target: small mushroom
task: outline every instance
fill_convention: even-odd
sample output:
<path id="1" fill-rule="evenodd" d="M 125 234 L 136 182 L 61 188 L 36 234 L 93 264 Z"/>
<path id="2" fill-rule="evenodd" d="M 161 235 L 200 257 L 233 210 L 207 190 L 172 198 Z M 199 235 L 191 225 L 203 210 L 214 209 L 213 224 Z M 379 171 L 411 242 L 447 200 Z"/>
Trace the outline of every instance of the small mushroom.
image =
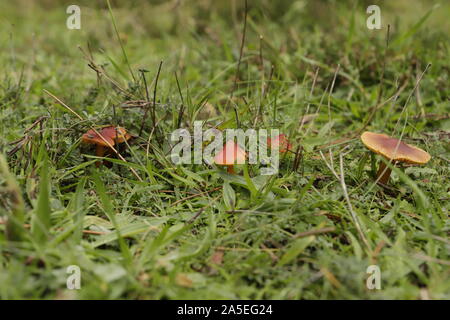
<path id="1" fill-rule="evenodd" d="M 234 167 L 235 164 L 243 164 L 245 161 L 247 155 L 245 151 L 240 148 L 238 144 L 237 144 L 232 140 L 228 140 L 222 149 L 214 158 L 214 162 L 218 165 L 222 165 L 227 167 L 227 172 L 231 174 L 235 174 Z"/>
<path id="2" fill-rule="evenodd" d="M 381 155 L 394 164 L 398 162 L 402 162 L 412 164 L 425 164 L 430 160 L 431 156 L 426 151 L 411 145 L 405 143 L 400 140 L 388 136 L 388 135 L 369 132 L 365 132 L 361 135 L 361 139 L 364 145 L 370 150 Z M 377 174 L 377 180 L 382 184 L 386 185 L 390 179 L 391 169 L 382 161 L 380 164 Z"/>
<path id="3" fill-rule="evenodd" d="M 278 148 L 280 153 L 285 153 L 289 151 L 292 151 L 292 146 L 289 142 L 286 135 L 285 134 L 281 134 L 272 139 L 271 138 L 267 138 L 267 143 L 268 147 L 274 146 L 276 150 L 277 147 Z"/>
<path id="4" fill-rule="evenodd" d="M 91 129 L 85 133 L 82 137 L 82 142 L 86 144 L 94 144 L 96 147 L 96 156 L 103 157 L 108 150 L 108 152 L 112 151 L 111 146 L 122 143 L 129 140 L 132 136 L 126 132 L 125 128 L 119 127 L 111 126 L 107 126 L 97 130 Z M 97 168 L 102 162 L 96 162 Z"/>

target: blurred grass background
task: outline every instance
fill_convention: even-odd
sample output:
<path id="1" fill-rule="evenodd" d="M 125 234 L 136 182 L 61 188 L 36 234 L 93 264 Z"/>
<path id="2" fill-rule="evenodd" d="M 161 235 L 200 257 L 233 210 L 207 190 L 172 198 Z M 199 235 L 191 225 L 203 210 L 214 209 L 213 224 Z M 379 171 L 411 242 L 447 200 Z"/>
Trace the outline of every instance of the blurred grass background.
<path id="1" fill-rule="evenodd" d="M 450 2 L 444 1 L 406 0 L 373 2 L 381 5 L 383 30 L 368 30 L 366 26 L 366 8 L 370 1 L 268 1 L 249 1 L 248 24 L 244 57 L 242 78 L 259 79 L 260 73 L 257 64 L 261 49 L 265 60 L 265 74 L 270 75 L 271 65 L 284 81 L 300 82 L 318 66 L 331 72 L 338 63 L 346 77 L 337 79 L 336 90 L 348 91 L 354 85 L 367 91 L 378 86 L 385 50 L 387 23 L 391 26 L 390 47 L 386 55 L 386 78 L 392 85 L 403 80 L 407 74 L 418 74 L 430 63 L 429 77 L 425 77 L 421 87 L 440 88 L 432 94 L 443 99 L 448 96 L 449 67 L 448 63 L 449 23 Z M 88 66 L 79 47 L 91 52 L 98 64 L 104 66 L 110 74 L 124 84 L 131 80 L 105 1 L 77 1 L 81 8 L 81 30 L 67 30 L 66 25 L 66 8 L 70 1 L 31 1 L 21 0 L 17 2 L 2 1 L 0 5 L 0 48 L 3 52 L 0 62 L 4 69 L 3 78 L 17 84 L 23 73 L 22 82 L 35 100 L 40 95 L 44 87 L 51 91 L 64 92 L 70 104 L 78 105 L 83 102 L 80 90 L 90 90 L 96 79 L 96 74 Z M 121 1 L 111 0 L 121 39 L 133 70 L 143 68 L 155 72 L 160 61 L 164 61 L 163 71 L 167 74 L 179 73 L 195 92 L 211 84 L 211 79 L 225 91 L 217 100 L 225 98 L 234 78 L 233 65 L 238 61 L 243 17 L 243 1 Z M 162 94 L 167 96 L 174 89 L 172 81 L 162 76 Z M 329 79 L 320 74 L 317 82 L 318 88 L 325 89 Z"/>
<path id="2" fill-rule="evenodd" d="M 328 64 L 340 64 L 351 72 L 357 72 L 354 68 L 366 68 L 383 54 L 387 24 L 391 24 L 391 45 L 395 46 L 395 55 L 392 59 L 401 59 L 403 55 L 412 58 L 416 56 L 426 57 L 433 63 L 435 52 L 446 52 L 441 50 L 448 41 L 450 3 L 446 1 L 414 0 L 384 1 L 271 1 L 249 1 L 249 27 L 247 31 L 247 55 L 258 56 L 259 36 L 264 36 L 265 57 L 288 75 L 291 80 L 303 79 L 306 68 L 302 56 Z M 243 1 L 231 0 L 201 1 L 125 1 L 113 0 L 112 4 L 120 33 L 133 68 L 154 66 L 162 59 L 173 69 L 181 67 L 188 60 L 194 63 L 202 63 L 200 56 L 215 55 L 211 51 L 210 44 L 223 54 L 228 54 L 227 60 L 237 60 L 242 26 Z M 77 46 L 86 47 L 88 43 L 95 54 L 100 49 L 119 62 L 122 58 L 105 1 L 76 1 L 82 12 L 82 30 L 68 30 L 65 25 L 68 15 L 65 11 L 71 1 L 54 1 L 50 0 L 34 1 L 20 0 L 15 2 L 3 1 L 0 5 L 0 45 L 3 52 L 1 64 L 17 77 L 22 66 L 26 66 L 28 73 L 37 68 L 45 70 L 42 74 L 54 85 L 64 82 L 51 70 L 61 66 L 62 60 L 71 62 L 64 65 L 67 77 L 75 72 L 78 77 L 72 79 L 76 88 L 87 78 L 96 76 L 87 69 Z M 367 30 L 365 22 L 367 16 L 365 8 L 372 3 L 381 5 L 383 30 Z M 433 14 L 417 28 L 416 24 L 429 13 Z M 189 75 L 197 79 L 205 75 Z"/>

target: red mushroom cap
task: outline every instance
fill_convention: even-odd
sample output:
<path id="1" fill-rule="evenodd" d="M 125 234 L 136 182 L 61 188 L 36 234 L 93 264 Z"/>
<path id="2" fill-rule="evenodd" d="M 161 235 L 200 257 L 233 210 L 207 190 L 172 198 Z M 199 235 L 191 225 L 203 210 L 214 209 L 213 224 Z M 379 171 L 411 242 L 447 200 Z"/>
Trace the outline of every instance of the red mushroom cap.
<path id="1" fill-rule="evenodd" d="M 231 140 L 226 142 L 223 148 L 214 158 L 214 162 L 219 165 L 232 166 L 235 164 L 241 164 L 245 163 L 246 156 L 247 156 L 246 152 L 241 149 L 238 144 Z"/>
<path id="2" fill-rule="evenodd" d="M 274 147 L 279 149 L 279 152 L 284 153 L 288 152 L 286 151 L 291 151 L 292 147 L 292 146 L 289 142 L 286 135 L 284 134 L 280 134 L 273 139 L 269 138 L 267 138 L 267 144 L 269 147 L 274 146 Z"/>
<path id="3" fill-rule="evenodd" d="M 112 146 L 114 146 L 116 142 L 121 143 L 130 139 L 131 135 L 128 134 L 125 129 L 121 127 L 107 126 L 96 131 L 92 129 L 88 130 L 82 137 L 82 142 L 90 144 L 94 144 L 109 147 L 108 143 Z M 107 144 L 105 140 L 108 142 Z"/>
<path id="4" fill-rule="evenodd" d="M 390 160 L 398 161 L 413 164 L 423 164 L 428 162 L 431 157 L 426 151 L 411 145 L 405 143 L 400 140 L 388 136 L 388 135 L 369 132 L 364 132 L 361 136 L 361 140 L 368 149 L 385 157 Z"/>

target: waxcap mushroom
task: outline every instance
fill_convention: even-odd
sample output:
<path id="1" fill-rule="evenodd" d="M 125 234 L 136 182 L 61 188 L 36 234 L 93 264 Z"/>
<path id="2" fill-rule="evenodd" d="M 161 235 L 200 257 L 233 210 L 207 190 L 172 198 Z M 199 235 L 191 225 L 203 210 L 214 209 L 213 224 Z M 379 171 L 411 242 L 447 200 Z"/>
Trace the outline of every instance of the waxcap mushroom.
<path id="1" fill-rule="evenodd" d="M 214 158 L 214 162 L 218 165 L 222 165 L 227 166 L 228 173 L 235 173 L 233 168 L 235 164 L 241 164 L 245 163 L 247 155 L 245 151 L 240 148 L 238 144 L 237 144 L 232 140 L 228 140 L 225 144 L 221 151 L 218 152 Z"/>
<path id="2" fill-rule="evenodd" d="M 292 150 L 292 146 L 289 142 L 286 135 L 285 134 L 281 134 L 271 139 L 272 138 L 267 138 L 267 144 L 269 147 L 273 147 L 278 148 L 279 152 L 281 153 L 285 153 Z"/>
<path id="3" fill-rule="evenodd" d="M 105 151 L 112 148 L 116 144 L 122 143 L 125 141 L 129 140 L 132 136 L 125 131 L 127 130 L 121 127 L 110 126 L 106 126 L 98 130 L 91 129 L 86 132 L 82 137 L 82 142 L 88 144 L 92 144 L 96 145 L 96 156 L 101 157 L 105 156 Z M 97 168 L 102 162 L 96 162 Z"/>
<path id="4" fill-rule="evenodd" d="M 108 143 L 113 146 L 117 143 L 121 143 L 131 138 L 131 135 L 127 133 L 125 128 L 119 127 L 110 126 L 106 126 L 96 131 L 93 129 L 88 130 L 82 137 L 82 142 L 89 144 L 94 144 L 109 147 Z"/>
<path id="5" fill-rule="evenodd" d="M 361 139 L 365 146 L 372 151 L 385 157 L 390 160 L 414 164 L 425 164 L 430 160 L 431 156 L 426 151 L 411 145 L 405 143 L 400 140 L 387 136 L 389 135 L 369 132 L 365 131 L 361 136 Z"/>
<path id="6" fill-rule="evenodd" d="M 411 164 L 423 164 L 428 162 L 431 157 L 428 153 L 421 149 L 405 143 L 400 140 L 388 136 L 388 135 L 369 132 L 365 132 L 360 136 L 363 143 L 367 148 L 375 153 L 379 154 L 386 158 L 395 165 L 396 162 L 403 162 Z M 377 182 L 383 185 L 387 185 L 391 172 L 391 168 L 389 167 L 382 161 L 380 164 L 377 174 Z"/>

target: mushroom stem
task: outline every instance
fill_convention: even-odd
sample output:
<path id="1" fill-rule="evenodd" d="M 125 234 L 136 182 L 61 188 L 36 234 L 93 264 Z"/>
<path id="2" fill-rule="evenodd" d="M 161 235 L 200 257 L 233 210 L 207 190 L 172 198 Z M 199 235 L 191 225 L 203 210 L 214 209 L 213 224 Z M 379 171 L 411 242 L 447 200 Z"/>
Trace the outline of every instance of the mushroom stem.
<path id="1" fill-rule="evenodd" d="M 230 174 L 235 174 L 234 167 L 233 165 L 229 165 L 228 167 L 227 165 L 227 172 Z"/>
<path id="2" fill-rule="evenodd" d="M 388 182 L 390 178 L 391 173 L 392 169 L 386 166 L 385 162 L 381 161 L 377 174 L 377 181 L 382 184 L 387 185 Z"/>
<path id="3" fill-rule="evenodd" d="M 105 147 L 101 145 L 97 144 L 99 145 L 96 145 L 96 156 L 99 157 L 103 157 L 105 153 Z M 101 161 L 97 161 L 96 164 L 97 168 L 98 167 L 103 163 Z"/>

